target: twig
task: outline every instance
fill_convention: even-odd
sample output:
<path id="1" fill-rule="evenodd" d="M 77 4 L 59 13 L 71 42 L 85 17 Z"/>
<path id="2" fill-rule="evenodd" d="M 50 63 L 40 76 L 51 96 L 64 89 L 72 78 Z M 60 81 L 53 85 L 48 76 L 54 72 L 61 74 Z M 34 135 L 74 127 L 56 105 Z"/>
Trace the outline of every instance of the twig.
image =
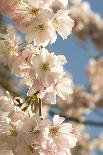
<path id="1" fill-rule="evenodd" d="M 66 121 L 72 121 L 76 123 L 81 124 L 93 126 L 99 127 L 103 127 L 103 122 L 99 122 L 91 120 L 84 120 L 79 118 L 73 117 L 69 116 L 71 117 L 65 115 L 65 114 L 58 113 L 59 116 L 60 114 L 60 116 L 65 118 Z M 49 111 L 50 116 L 51 115 L 54 115 L 56 113 L 53 111 Z"/>
<path id="2" fill-rule="evenodd" d="M 39 97 L 39 116 L 42 116 L 42 101 Z"/>

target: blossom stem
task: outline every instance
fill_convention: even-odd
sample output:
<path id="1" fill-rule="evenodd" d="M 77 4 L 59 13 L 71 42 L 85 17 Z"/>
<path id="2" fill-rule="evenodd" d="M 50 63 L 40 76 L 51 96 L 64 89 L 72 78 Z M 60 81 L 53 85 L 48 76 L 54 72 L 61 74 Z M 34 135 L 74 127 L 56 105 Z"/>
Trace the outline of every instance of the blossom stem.
<path id="1" fill-rule="evenodd" d="M 42 101 L 39 97 L 39 116 L 42 116 Z"/>

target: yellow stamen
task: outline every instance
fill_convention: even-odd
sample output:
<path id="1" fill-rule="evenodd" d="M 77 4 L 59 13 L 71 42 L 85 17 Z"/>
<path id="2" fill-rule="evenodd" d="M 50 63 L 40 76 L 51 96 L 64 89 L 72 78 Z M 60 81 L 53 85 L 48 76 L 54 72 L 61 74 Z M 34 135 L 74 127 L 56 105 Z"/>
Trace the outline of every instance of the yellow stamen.
<path id="1" fill-rule="evenodd" d="M 59 134 L 59 127 L 54 127 L 49 130 L 51 131 L 49 131 L 51 136 L 58 136 Z"/>
<path id="2" fill-rule="evenodd" d="M 49 65 L 48 63 L 44 63 L 41 67 L 41 71 L 46 71 L 50 70 Z"/>

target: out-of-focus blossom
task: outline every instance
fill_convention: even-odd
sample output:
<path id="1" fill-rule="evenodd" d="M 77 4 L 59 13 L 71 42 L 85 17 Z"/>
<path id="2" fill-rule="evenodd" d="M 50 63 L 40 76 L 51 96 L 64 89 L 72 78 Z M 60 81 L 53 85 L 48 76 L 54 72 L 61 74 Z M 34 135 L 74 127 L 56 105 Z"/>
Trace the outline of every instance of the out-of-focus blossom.
<path id="1" fill-rule="evenodd" d="M 98 92 L 99 93 L 95 93 L 95 96 L 93 93 L 95 105 L 97 108 L 103 108 L 103 99 L 102 94 Z"/>
<path id="2" fill-rule="evenodd" d="M 96 149 L 102 151 L 103 151 L 103 134 L 101 133 L 97 139 L 94 139 L 92 144 L 94 149 Z"/>
<path id="3" fill-rule="evenodd" d="M 58 12 L 56 11 L 63 9 L 61 10 L 65 10 L 67 8 L 68 4 L 68 0 L 54 0 L 51 6 L 51 8 L 52 8 L 54 13 Z"/>
<path id="4" fill-rule="evenodd" d="M 102 57 L 95 59 L 91 59 L 89 63 L 89 65 L 86 71 L 87 73 L 90 78 L 92 91 L 95 93 L 103 94 L 103 57 Z"/>
<path id="5" fill-rule="evenodd" d="M 60 106 L 61 107 L 63 111 L 66 115 L 75 117 L 83 115 L 88 112 L 90 112 L 91 109 L 95 106 L 93 101 L 94 101 L 91 94 L 87 92 L 83 89 L 78 87 L 77 87 L 73 89 L 73 94 L 69 96 L 68 100 L 66 102 L 64 99 L 64 101 L 59 98 L 58 98 L 57 102 L 59 107 Z M 74 114 L 75 112 L 75 116 Z"/>
<path id="6" fill-rule="evenodd" d="M 81 0 L 70 0 L 70 3 L 73 5 L 78 5 L 83 1 Z"/>
<path id="7" fill-rule="evenodd" d="M 0 0 L 0 5 L 1 3 L 0 7 L 0 11 L 3 15 L 10 16 L 15 9 L 18 4 L 21 0 Z"/>
<path id="8" fill-rule="evenodd" d="M 77 143 L 77 147 L 75 147 L 72 153 L 73 155 L 77 154 L 78 155 L 88 155 L 86 154 L 91 155 L 92 147 L 92 138 L 88 132 L 84 132 L 83 135 L 82 133 L 80 138 L 79 136 L 79 141 Z"/>
<path id="9" fill-rule="evenodd" d="M 103 49 L 103 43 L 102 39 L 103 33 L 103 21 L 101 17 L 98 13 L 93 12 L 91 8 L 89 3 L 87 2 L 83 2 L 81 1 L 79 2 L 74 0 L 74 1 L 71 2 L 72 4 L 70 11 L 70 14 L 73 19 L 74 19 L 75 23 L 74 31 L 76 36 L 80 39 L 80 40 L 85 41 L 89 38 L 92 40 L 98 50 L 99 49 L 101 52 Z"/>

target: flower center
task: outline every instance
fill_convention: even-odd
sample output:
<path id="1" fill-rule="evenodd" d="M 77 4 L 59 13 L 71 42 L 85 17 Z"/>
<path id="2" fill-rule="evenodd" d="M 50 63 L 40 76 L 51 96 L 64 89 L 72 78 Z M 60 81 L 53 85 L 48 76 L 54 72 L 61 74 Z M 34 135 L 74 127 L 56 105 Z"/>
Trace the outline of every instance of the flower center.
<path id="1" fill-rule="evenodd" d="M 59 134 L 59 127 L 54 127 L 52 128 L 51 128 L 49 132 L 50 132 L 50 134 L 52 137 L 60 135 Z"/>
<path id="2" fill-rule="evenodd" d="M 42 22 L 42 24 L 38 25 L 37 28 L 38 29 L 41 31 L 45 30 L 45 26 Z"/>
<path id="3" fill-rule="evenodd" d="M 45 64 L 41 65 L 41 71 L 46 71 L 50 70 L 49 65 L 48 63 L 43 63 Z"/>
<path id="4" fill-rule="evenodd" d="M 11 5 L 14 5 L 20 1 L 21 0 L 12 0 L 10 1 Z"/>
<path id="5" fill-rule="evenodd" d="M 9 132 L 9 136 L 17 136 L 17 131 L 15 129 L 11 129 Z"/>
<path id="6" fill-rule="evenodd" d="M 10 41 L 5 41 L 6 49 L 7 47 L 8 53 L 9 51 L 11 55 L 15 55 L 16 51 L 16 44 L 15 46 L 14 42 Z"/>
<path id="7" fill-rule="evenodd" d="M 40 10 L 37 8 L 31 8 L 27 7 L 27 9 L 28 13 L 34 17 L 35 17 L 39 14 Z"/>

